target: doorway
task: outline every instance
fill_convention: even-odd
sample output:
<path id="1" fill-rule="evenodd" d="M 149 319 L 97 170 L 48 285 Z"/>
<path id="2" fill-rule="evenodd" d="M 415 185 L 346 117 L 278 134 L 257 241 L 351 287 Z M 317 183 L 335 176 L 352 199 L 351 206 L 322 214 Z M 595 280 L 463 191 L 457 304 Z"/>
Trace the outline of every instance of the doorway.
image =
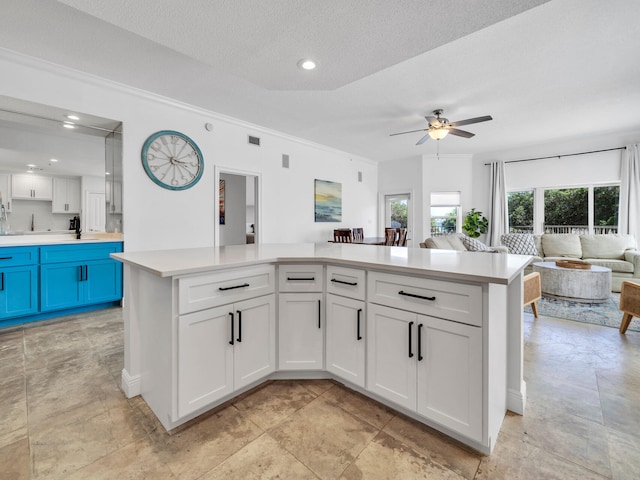
<path id="1" fill-rule="evenodd" d="M 384 194 L 384 227 L 399 228 L 407 228 L 407 245 L 411 245 L 412 233 L 412 214 L 411 193 L 399 193 L 395 194 Z"/>
<path id="2" fill-rule="evenodd" d="M 215 241 L 217 246 L 237 245 L 259 243 L 259 227 L 260 211 L 259 207 L 260 175 L 256 173 L 236 171 L 228 169 L 221 170 L 216 175 L 218 188 L 216 197 L 215 228 Z"/>

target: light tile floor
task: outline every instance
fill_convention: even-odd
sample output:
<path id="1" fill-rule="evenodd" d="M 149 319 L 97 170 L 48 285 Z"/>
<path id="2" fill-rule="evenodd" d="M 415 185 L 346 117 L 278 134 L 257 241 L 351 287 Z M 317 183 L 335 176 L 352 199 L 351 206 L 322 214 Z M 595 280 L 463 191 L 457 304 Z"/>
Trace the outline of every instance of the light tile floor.
<path id="1" fill-rule="evenodd" d="M 276 381 L 238 399 L 230 405 L 167 434 L 140 397 L 126 399 L 119 388 L 123 357 L 122 310 L 108 310 L 68 317 L 64 321 L 0 333 L 0 479 L 296 479 L 603 479 L 639 479 L 640 471 L 640 332 L 619 333 L 614 329 L 549 318 L 525 317 L 525 370 L 529 399 L 525 416 L 507 414 L 493 455 L 483 456 L 332 381 Z"/>

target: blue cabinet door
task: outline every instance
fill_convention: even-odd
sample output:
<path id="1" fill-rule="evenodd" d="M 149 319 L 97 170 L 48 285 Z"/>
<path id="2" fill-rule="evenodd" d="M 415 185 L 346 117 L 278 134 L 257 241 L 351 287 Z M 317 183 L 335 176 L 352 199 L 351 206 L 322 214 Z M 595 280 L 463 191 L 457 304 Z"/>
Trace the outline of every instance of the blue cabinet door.
<path id="1" fill-rule="evenodd" d="M 85 291 L 85 303 L 90 304 L 120 300 L 122 296 L 122 263 L 110 259 L 100 261 L 94 261 L 86 262 L 86 278 L 83 284 Z"/>
<path id="2" fill-rule="evenodd" d="M 25 265 L 27 266 L 12 267 L 0 269 L 0 319 L 26 315 L 37 313 L 38 309 L 37 282 L 37 265 Z"/>
<path id="3" fill-rule="evenodd" d="M 40 266 L 41 270 L 40 274 L 41 282 L 40 286 L 41 310 L 43 312 L 60 309 L 77 307 L 84 303 L 84 295 L 83 280 L 85 273 L 85 262 L 66 262 L 68 263 L 46 264 Z"/>

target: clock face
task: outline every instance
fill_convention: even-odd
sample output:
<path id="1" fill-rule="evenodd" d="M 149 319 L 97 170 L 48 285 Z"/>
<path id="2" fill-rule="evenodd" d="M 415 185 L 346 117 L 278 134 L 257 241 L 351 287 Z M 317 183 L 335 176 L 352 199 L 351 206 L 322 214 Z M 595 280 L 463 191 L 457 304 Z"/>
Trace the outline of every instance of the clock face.
<path id="1" fill-rule="evenodd" d="M 146 172 L 154 182 L 164 188 L 175 190 L 182 190 L 190 188 L 198 182 L 202 175 L 204 167 L 202 153 L 194 141 L 184 134 L 174 131 L 165 130 L 155 133 L 148 138 L 142 148 L 142 163 Z"/>

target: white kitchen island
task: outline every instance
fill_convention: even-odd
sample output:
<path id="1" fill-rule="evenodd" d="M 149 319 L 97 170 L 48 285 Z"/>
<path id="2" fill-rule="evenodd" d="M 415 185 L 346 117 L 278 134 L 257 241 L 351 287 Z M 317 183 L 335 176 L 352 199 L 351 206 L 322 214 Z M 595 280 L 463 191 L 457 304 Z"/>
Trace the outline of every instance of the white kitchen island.
<path id="1" fill-rule="evenodd" d="M 526 395 L 523 371 L 522 271 L 531 258 L 527 256 L 395 247 L 330 244 L 239 245 L 226 247 L 118 253 L 111 256 L 124 263 L 125 364 L 121 384 L 128 397 L 141 394 L 167 431 L 270 379 L 332 378 L 487 454 L 492 451 L 506 411 L 524 414 Z"/>

